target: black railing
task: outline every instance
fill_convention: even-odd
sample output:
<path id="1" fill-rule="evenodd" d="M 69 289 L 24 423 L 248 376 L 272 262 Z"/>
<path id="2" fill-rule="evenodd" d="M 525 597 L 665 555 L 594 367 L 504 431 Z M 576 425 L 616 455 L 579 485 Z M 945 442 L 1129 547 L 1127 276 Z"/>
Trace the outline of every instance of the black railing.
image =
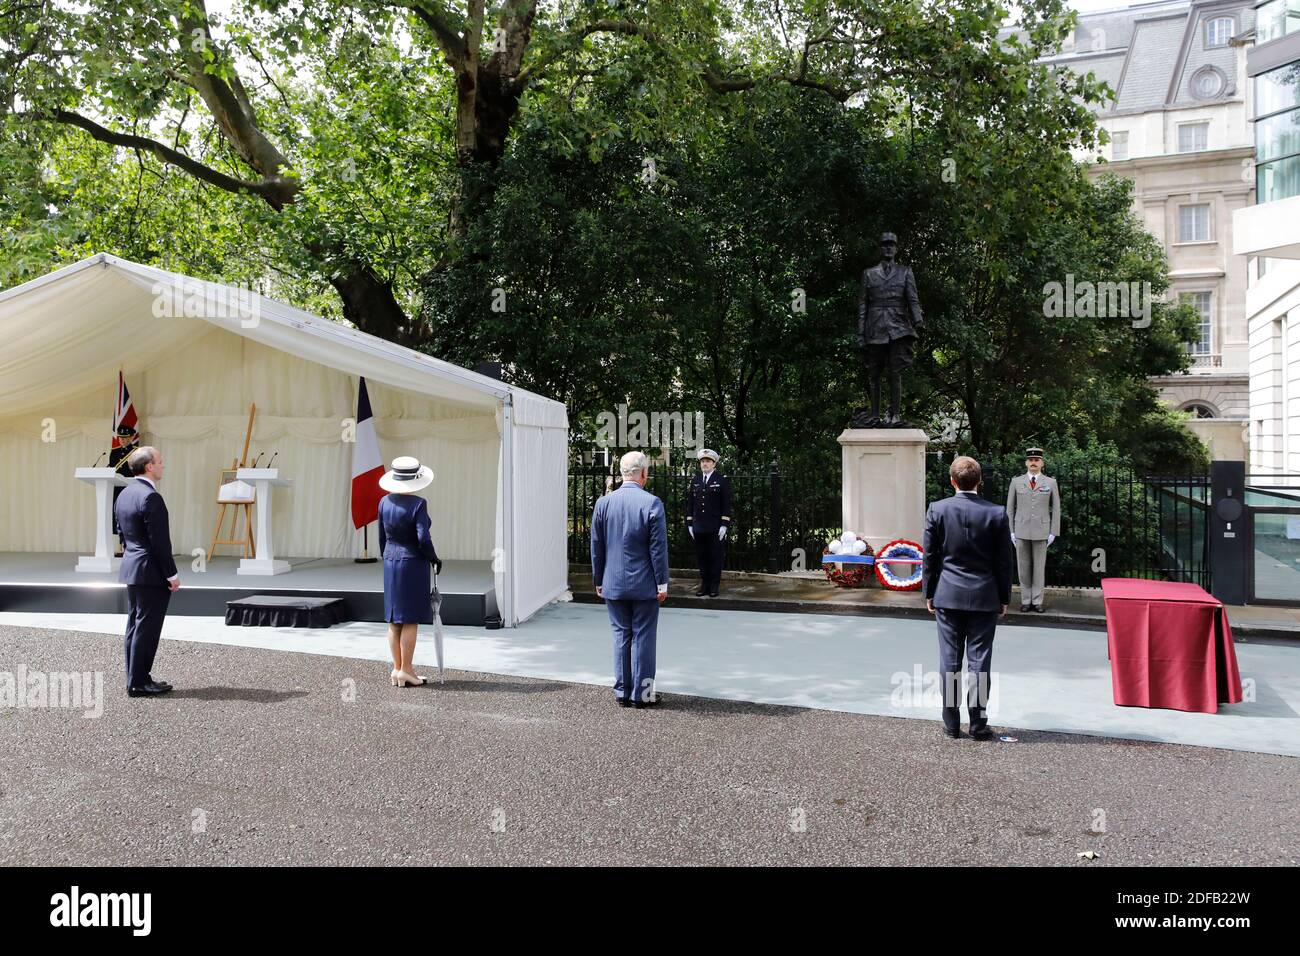
<path id="1" fill-rule="evenodd" d="M 783 475 L 775 461 L 766 471 L 726 473 L 731 485 L 731 525 L 724 553 L 724 567 L 728 570 L 777 572 L 806 567 L 817 569 L 825 541 L 840 530 L 841 510 L 839 475 L 830 476 Z M 568 553 L 570 562 L 585 564 L 590 561 L 590 518 L 598 497 L 622 483 L 610 468 L 571 465 L 569 477 L 569 528 Z M 696 566 L 695 549 L 685 523 L 685 498 L 689 482 L 698 469 L 668 469 L 652 467 L 646 489 L 664 501 L 669 533 L 669 565 L 682 569 Z"/>
<path id="2" fill-rule="evenodd" d="M 1142 477 L 1125 466 L 1097 466 L 1050 472 L 1059 489 L 1062 510 L 1061 535 L 1049 551 L 1046 575 L 1048 586 L 1098 587 L 1103 577 L 1131 577 L 1192 582 L 1210 590 L 1207 525 L 1210 482 L 1208 475 Z M 952 493 L 947 481 L 949 461 L 927 456 L 927 502 Z M 1010 476 L 986 469 L 981 495 L 1005 506 Z"/>
<path id="3" fill-rule="evenodd" d="M 1102 578 L 1115 576 L 1188 581 L 1210 590 L 1207 524 L 1210 485 L 1208 476 L 1142 477 L 1125 467 L 1092 467 L 1051 473 L 1058 484 L 1062 502 L 1062 533 L 1049 552 L 1046 583 L 1051 586 L 1098 587 Z M 728 473 L 732 489 L 732 519 L 723 565 L 729 570 L 774 572 L 802 568 L 818 570 L 824 544 L 842 531 L 842 507 L 839 469 L 830 474 L 785 475 L 775 462 L 766 470 Z M 582 565 L 590 561 L 590 517 L 598 497 L 621 483 L 609 468 L 571 465 L 569 480 L 569 561 Z M 669 531 L 670 565 L 679 568 L 695 567 L 695 552 L 684 521 L 685 492 L 696 468 L 687 469 L 652 468 L 647 489 L 664 501 Z M 927 503 L 952 493 L 947 481 L 949 461 L 927 455 Z M 1004 505 L 1010 476 L 986 470 L 982 495 Z"/>

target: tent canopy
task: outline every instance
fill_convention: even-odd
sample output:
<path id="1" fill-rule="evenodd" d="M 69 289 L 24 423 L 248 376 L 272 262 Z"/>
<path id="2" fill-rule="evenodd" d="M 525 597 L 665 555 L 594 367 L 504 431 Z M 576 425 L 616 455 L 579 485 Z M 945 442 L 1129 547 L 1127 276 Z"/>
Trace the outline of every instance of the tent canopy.
<path id="1" fill-rule="evenodd" d="M 435 468 L 435 482 L 427 492 L 439 556 L 494 561 L 503 618 L 512 625 L 564 592 L 566 577 L 567 413 L 562 404 L 240 288 L 208 282 L 100 254 L 0 293 L 0 452 L 8 463 L 6 485 L 18 476 L 42 474 L 42 481 L 11 488 L 0 505 L 0 551 L 77 551 L 93 547 L 93 497 L 71 477 L 74 467 L 91 464 L 109 444 L 119 368 L 126 379 L 146 441 L 162 448 L 167 468 L 165 491 L 173 517 L 173 546 L 180 555 L 207 546 L 216 518 L 215 494 L 220 470 L 239 456 L 250 403 L 258 405 L 252 450 L 278 454 L 276 465 L 296 483 L 277 503 L 274 532 L 277 554 L 305 557 L 342 557 L 360 554 L 360 536 L 348 519 L 352 452 L 346 421 L 355 416 L 358 377 L 365 376 L 384 459 L 411 453 Z"/>

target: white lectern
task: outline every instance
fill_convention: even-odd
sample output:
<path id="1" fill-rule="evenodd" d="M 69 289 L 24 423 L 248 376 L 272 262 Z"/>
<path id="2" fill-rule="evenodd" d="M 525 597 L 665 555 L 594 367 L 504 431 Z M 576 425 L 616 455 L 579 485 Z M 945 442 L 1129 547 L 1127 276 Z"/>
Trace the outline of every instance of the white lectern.
<path id="1" fill-rule="evenodd" d="M 236 572 L 240 575 L 275 575 L 289 572 L 292 568 L 287 561 L 275 559 L 271 540 L 273 491 L 275 487 L 292 485 L 292 479 L 279 477 L 279 470 L 272 468 L 241 468 L 236 471 L 236 479 L 252 484 L 255 489 L 256 530 L 255 549 L 256 558 L 242 558 Z"/>
<path id="2" fill-rule="evenodd" d="M 120 563 L 120 559 L 114 557 L 109 544 L 112 534 L 112 499 L 111 488 L 125 486 L 132 480 L 119 475 L 113 467 L 78 467 L 74 473 L 75 478 L 93 485 L 96 497 L 96 521 L 95 552 L 93 556 L 81 555 L 74 569 L 79 572 L 112 573 Z"/>

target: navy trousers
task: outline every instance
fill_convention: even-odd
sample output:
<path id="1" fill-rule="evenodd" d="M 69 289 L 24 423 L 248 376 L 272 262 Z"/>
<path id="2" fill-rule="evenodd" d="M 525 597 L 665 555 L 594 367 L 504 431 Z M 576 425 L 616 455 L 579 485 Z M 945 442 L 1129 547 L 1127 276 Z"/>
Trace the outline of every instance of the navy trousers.
<path id="1" fill-rule="evenodd" d="M 709 594 L 719 590 L 722 565 L 723 542 L 718 538 L 718 530 L 707 531 L 697 528 L 694 535 L 694 544 L 701 581 L 701 588 Z"/>
<path id="2" fill-rule="evenodd" d="M 152 682 L 151 672 L 171 594 L 168 587 L 127 585 L 128 611 L 125 638 L 125 656 L 128 687 L 140 687 Z"/>
<path id="3" fill-rule="evenodd" d="M 656 667 L 657 626 L 659 613 L 659 602 L 654 599 L 645 600 L 607 599 L 606 604 L 613 635 L 615 682 L 614 691 L 618 699 L 644 702 L 654 700 L 654 682 Z"/>
<path id="4" fill-rule="evenodd" d="M 943 695 L 942 719 L 946 730 L 958 730 L 960 725 L 960 700 L 958 695 L 961 684 L 962 659 L 965 655 L 969 684 L 966 697 L 971 732 L 987 727 L 986 707 L 990 691 L 992 646 L 999 612 L 935 608 L 938 629 L 940 657 L 940 673 Z"/>

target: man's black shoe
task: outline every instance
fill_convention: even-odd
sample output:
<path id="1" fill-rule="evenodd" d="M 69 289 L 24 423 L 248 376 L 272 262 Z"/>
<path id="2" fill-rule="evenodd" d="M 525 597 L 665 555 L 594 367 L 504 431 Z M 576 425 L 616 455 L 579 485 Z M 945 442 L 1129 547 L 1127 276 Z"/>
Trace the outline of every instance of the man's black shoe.
<path id="1" fill-rule="evenodd" d="M 1028 613 L 1031 609 L 1031 605 L 1027 604 L 1022 604 L 1020 607 L 1020 613 Z"/>
<path id="2" fill-rule="evenodd" d="M 977 741 L 985 741 L 994 739 L 995 735 L 993 731 L 987 727 L 971 731 L 970 736 Z"/>
<path id="3" fill-rule="evenodd" d="M 1032 607 L 1033 611 L 1037 613 L 1044 613 L 1044 608 L 1040 605 L 1036 605 Z"/>
<path id="4" fill-rule="evenodd" d="M 159 680 L 154 680 L 150 682 L 157 686 L 169 691 L 173 689 L 173 685 L 168 682 Z"/>
<path id="5" fill-rule="evenodd" d="M 635 701 L 633 705 L 635 709 L 641 709 L 658 706 L 660 702 L 658 698 L 644 701 Z"/>
<path id="6" fill-rule="evenodd" d="M 710 596 L 715 598 L 719 596 L 719 592 L 716 590 L 710 592 Z"/>
<path id="7" fill-rule="evenodd" d="M 948 737 L 952 739 L 959 739 L 962 735 L 960 729 L 952 729 L 944 728 L 943 733 Z"/>
<path id="8" fill-rule="evenodd" d="M 151 683 L 137 687 L 128 687 L 128 697 L 161 696 L 169 691 L 156 684 Z"/>
<path id="9" fill-rule="evenodd" d="M 632 702 L 631 700 L 622 698 L 616 698 L 616 701 L 619 707 L 625 708 L 631 706 Z"/>
<path id="10" fill-rule="evenodd" d="M 705 588 L 701 587 L 694 592 L 696 596 L 707 596 L 708 592 Z"/>

